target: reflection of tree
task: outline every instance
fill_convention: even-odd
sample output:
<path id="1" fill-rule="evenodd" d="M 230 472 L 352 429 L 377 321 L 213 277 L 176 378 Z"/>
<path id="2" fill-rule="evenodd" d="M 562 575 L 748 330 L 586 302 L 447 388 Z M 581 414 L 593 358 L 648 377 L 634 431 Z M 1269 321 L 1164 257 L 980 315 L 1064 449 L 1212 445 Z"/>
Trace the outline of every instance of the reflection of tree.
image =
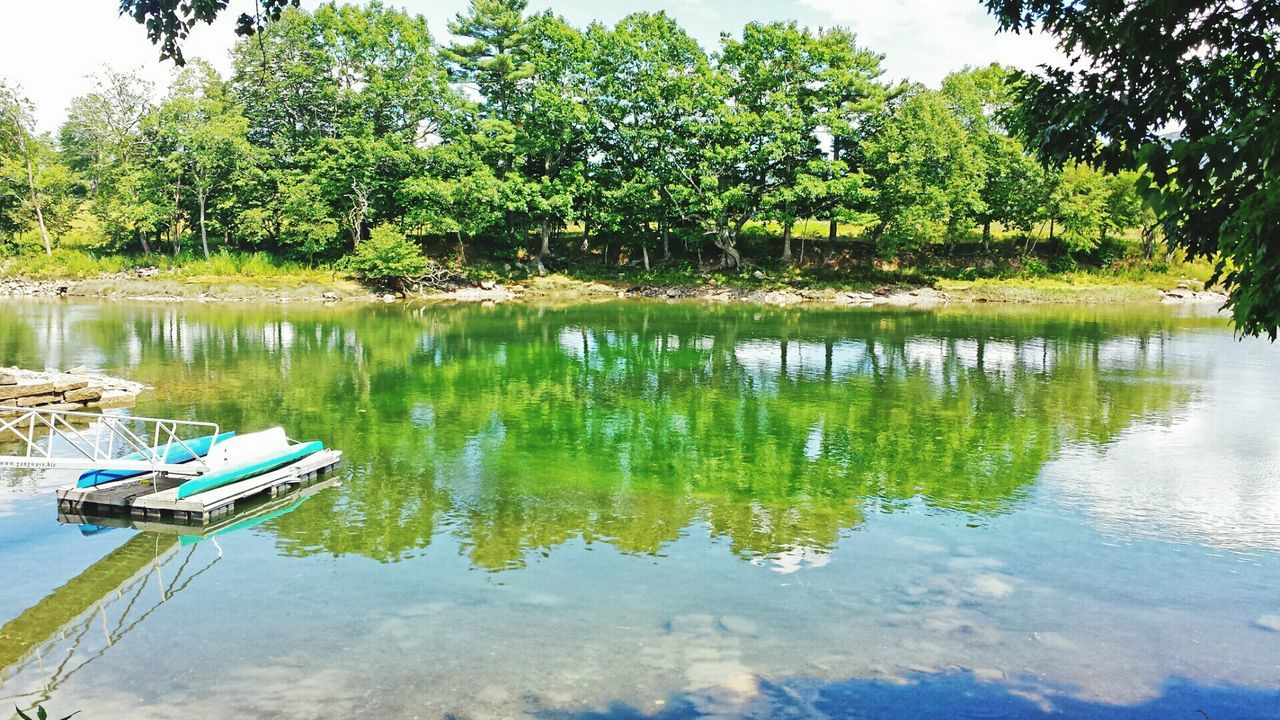
<path id="1" fill-rule="evenodd" d="M 1135 420 L 1168 417 L 1192 392 L 1164 361 L 1163 342 L 1175 320 L 1094 311 L 1004 314 L 796 311 L 677 305 L 612 304 L 549 310 L 524 307 L 329 310 L 193 308 L 105 309 L 82 329 L 108 353 L 108 364 L 133 366 L 132 375 L 157 386 L 159 411 L 212 418 L 234 429 L 283 424 L 299 437 L 318 437 L 343 450 L 348 482 L 274 524 L 284 552 L 358 554 L 392 562 L 426 546 L 437 532 L 455 533 L 474 565 L 487 568 L 518 566 L 529 549 L 552 547 L 573 538 L 607 542 L 626 552 L 653 553 L 700 520 L 744 557 L 832 546 L 841 530 L 859 525 L 868 502 L 914 499 L 939 508 L 978 514 L 1005 512 L 1025 493 L 1045 462 L 1067 442 L 1107 443 Z"/>

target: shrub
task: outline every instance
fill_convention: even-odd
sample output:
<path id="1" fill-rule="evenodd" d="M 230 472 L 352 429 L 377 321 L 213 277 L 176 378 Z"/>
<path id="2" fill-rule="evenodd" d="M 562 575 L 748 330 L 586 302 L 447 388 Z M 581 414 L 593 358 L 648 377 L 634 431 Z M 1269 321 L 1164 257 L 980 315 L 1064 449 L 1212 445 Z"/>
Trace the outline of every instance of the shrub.
<path id="1" fill-rule="evenodd" d="M 1029 257 L 1022 262 L 1023 273 L 1033 277 L 1046 277 L 1049 273 L 1049 269 L 1038 257 Z"/>
<path id="2" fill-rule="evenodd" d="M 426 274 L 429 264 L 420 247 L 392 226 L 384 224 L 373 229 L 370 238 L 362 242 L 355 253 L 348 260 L 349 268 L 367 282 L 382 285 L 391 285 L 404 290 L 411 279 L 418 278 Z"/>
<path id="3" fill-rule="evenodd" d="M 1079 265 L 1073 256 L 1068 253 L 1064 253 L 1051 258 L 1049 265 L 1049 270 L 1054 274 L 1064 274 L 1074 272 L 1079 269 Z"/>

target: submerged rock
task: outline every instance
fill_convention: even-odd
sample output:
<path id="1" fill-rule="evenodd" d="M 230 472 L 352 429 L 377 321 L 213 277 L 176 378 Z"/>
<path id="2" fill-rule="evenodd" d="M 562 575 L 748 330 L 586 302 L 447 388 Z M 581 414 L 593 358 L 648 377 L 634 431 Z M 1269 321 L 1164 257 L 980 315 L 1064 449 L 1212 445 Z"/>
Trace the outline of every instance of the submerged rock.
<path id="1" fill-rule="evenodd" d="M 997 574 L 985 574 L 973 579 L 972 590 L 977 594 L 997 599 L 1006 597 L 1014 592 L 1014 586 Z"/>
<path id="2" fill-rule="evenodd" d="M 1254 625 L 1259 628 L 1273 632 L 1280 632 L 1280 614 L 1267 614 L 1261 616 L 1254 621 Z"/>

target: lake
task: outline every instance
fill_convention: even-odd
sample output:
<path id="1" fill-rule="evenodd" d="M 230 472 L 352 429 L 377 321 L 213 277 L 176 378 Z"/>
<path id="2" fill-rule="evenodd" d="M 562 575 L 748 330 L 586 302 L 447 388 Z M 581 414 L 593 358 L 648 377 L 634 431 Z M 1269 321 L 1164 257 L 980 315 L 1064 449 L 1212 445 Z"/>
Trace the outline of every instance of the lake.
<path id="1" fill-rule="evenodd" d="M 85 365 L 154 386 L 132 413 L 214 421 L 245 432 L 274 425 L 345 451 L 334 482 L 235 531 L 194 543 L 164 532 L 59 525 L 53 492 L 68 476 L 8 471 L 0 485 L 0 707 L 45 704 L 56 717 L 81 709 L 83 718 L 559 717 L 1106 718 L 1280 718 L 1280 347 L 1234 337 L 1225 319 L 1194 309 L 967 306 L 934 310 L 802 309 L 626 302 L 571 306 L 240 306 L 31 302 L 0 304 L 0 363 L 37 368 Z"/>

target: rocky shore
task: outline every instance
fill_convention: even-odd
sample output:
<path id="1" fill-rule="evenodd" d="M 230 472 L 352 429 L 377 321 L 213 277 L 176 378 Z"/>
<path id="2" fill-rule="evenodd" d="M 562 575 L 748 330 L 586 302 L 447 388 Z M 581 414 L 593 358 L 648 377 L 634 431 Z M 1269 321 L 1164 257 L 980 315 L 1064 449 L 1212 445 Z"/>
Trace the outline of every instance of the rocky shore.
<path id="1" fill-rule="evenodd" d="M 72 411 L 85 411 L 132 406 L 140 393 L 146 389 L 145 385 L 90 372 L 84 368 L 73 368 L 67 371 L 36 371 L 13 367 L 0 367 L 0 417 L 32 409 Z"/>
<path id="2" fill-rule="evenodd" d="M 528 301 L 547 302 L 595 301 L 620 298 L 689 299 L 713 302 L 736 302 L 782 306 L 813 304 L 849 306 L 933 306 L 950 303 L 1086 303 L 1143 302 L 1169 304 L 1224 305 L 1228 296 L 1215 290 L 1196 290 L 1183 285 L 1170 289 L 1132 285 L 1065 286 L 1046 288 L 997 281 L 970 285 L 951 283 L 934 287 L 881 287 L 868 290 L 829 288 L 755 288 L 720 285 L 713 279 L 694 284 L 633 284 L 579 280 L 558 274 L 503 283 L 496 281 L 456 281 L 446 288 L 413 293 L 404 297 L 366 288 L 349 281 L 336 280 L 331 284 L 258 284 L 236 278 L 184 281 L 134 272 L 86 280 L 34 280 L 19 278 L 0 278 L 0 298 L 87 298 L 174 302 L 306 302 L 311 303 L 427 301 L 495 303 Z"/>

